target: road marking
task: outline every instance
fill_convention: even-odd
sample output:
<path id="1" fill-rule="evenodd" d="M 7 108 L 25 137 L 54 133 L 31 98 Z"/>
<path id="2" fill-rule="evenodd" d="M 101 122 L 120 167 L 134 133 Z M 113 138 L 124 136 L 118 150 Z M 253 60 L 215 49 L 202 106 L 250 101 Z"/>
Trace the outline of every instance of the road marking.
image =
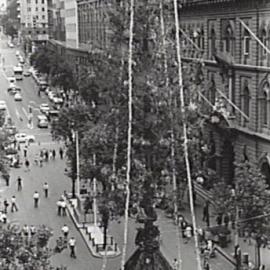
<path id="1" fill-rule="evenodd" d="M 23 111 L 26 117 L 27 118 L 28 118 L 28 114 L 25 108 L 23 107 L 22 106 L 22 111 Z"/>

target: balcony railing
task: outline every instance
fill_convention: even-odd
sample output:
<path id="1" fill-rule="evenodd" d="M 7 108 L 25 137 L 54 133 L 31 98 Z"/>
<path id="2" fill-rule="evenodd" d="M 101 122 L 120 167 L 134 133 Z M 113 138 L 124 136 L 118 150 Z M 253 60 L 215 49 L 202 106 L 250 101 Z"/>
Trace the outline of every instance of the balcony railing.
<path id="1" fill-rule="evenodd" d="M 221 3 L 238 2 L 242 0 L 181 0 L 179 1 L 182 6 L 191 6 L 200 5 Z"/>

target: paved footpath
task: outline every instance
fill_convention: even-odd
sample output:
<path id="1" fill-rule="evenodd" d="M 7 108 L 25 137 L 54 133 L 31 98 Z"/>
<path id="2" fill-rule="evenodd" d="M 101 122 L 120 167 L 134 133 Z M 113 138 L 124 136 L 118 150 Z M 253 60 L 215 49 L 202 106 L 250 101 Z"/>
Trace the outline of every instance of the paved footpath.
<path id="1" fill-rule="evenodd" d="M 61 228 L 65 223 L 70 227 L 71 233 L 77 240 L 77 254 L 78 256 L 76 260 L 70 258 L 68 249 L 59 254 L 54 255 L 51 260 L 54 265 L 64 265 L 68 266 L 68 270 L 101 270 L 102 260 L 97 258 L 92 257 L 82 238 L 69 217 L 58 217 L 56 211 L 56 202 L 64 190 L 71 191 L 71 182 L 69 178 L 64 175 L 65 161 L 60 160 L 58 156 L 55 161 L 50 161 L 41 168 L 33 164 L 31 164 L 31 168 L 30 172 L 26 172 L 24 167 L 17 169 L 12 169 L 11 176 L 11 182 L 9 188 L 3 187 L 0 196 L 0 202 L 6 198 L 10 199 L 12 195 L 16 195 L 19 207 L 19 211 L 15 213 L 9 213 L 7 217 L 11 220 L 20 222 L 21 225 L 26 224 L 32 225 L 45 224 L 53 229 L 54 234 L 50 242 L 52 249 L 55 245 L 55 239 L 61 235 Z M 158 223 L 162 235 L 161 248 L 162 252 L 170 263 L 178 256 L 177 248 L 180 243 L 181 256 L 183 261 L 182 266 L 182 270 L 197 270 L 194 245 L 193 239 L 189 244 L 184 244 L 182 239 L 177 237 L 176 228 L 172 220 L 165 217 L 161 210 L 160 212 Z M 109 234 L 113 235 L 120 247 L 122 249 L 123 237 L 123 231 L 124 223 L 122 218 L 121 220 L 110 222 L 109 227 Z M 127 256 L 127 260 L 136 248 L 134 242 L 136 234 L 136 228 L 141 225 L 136 223 L 134 219 L 129 219 L 129 226 Z M 211 259 L 211 270 L 233 270 L 232 266 L 222 257 L 218 255 L 217 258 Z M 120 266 L 121 255 L 118 258 L 108 259 L 106 270 L 118 270 Z M 41 195 L 40 206 L 36 210 L 33 205 L 33 194 L 35 190 L 39 191 Z M 32 145 L 30 148 L 29 158 L 32 163 L 35 155 L 43 146 Z M 42 186 L 45 181 L 49 183 L 49 199 L 44 198 Z M 23 180 L 23 190 L 18 193 L 16 180 L 19 175 Z M 50 146 L 47 144 L 43 147 L 59 149 L 59 144 L 56 143 Z"/>

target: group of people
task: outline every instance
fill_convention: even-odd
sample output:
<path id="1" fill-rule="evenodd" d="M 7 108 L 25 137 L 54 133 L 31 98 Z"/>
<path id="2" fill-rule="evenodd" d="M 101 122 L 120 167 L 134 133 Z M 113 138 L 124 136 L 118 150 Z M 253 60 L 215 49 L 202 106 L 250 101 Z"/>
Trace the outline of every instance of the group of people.
<path id="1" fill-rule="evenodd" d="M 37 153 L 34 160 L 35 164 L 40 166 L 41 167 L 42 167 L 44 162 L 48 162 L 50 160 L 55 160 L 56 158 L 56 150 L 54 149 L 50 149 L 50 150 L 43 148 L 43 150 L 42 148 L 38 154 Z M 60 147 L 59 150 L 59 155 L 60 159 L 63 159 L 64 155 L 64 151 L 62 147 Z"/>

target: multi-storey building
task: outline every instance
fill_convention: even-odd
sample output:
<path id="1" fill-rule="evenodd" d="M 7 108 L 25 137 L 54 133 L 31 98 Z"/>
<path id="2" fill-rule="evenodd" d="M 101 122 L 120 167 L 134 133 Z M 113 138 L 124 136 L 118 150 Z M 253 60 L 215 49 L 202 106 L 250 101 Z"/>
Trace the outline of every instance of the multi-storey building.
<path id="1" fill-rule="evenodd" d="M 270 53 L 264 46 L 270 46 L 270 1 L 234 0 L 203 0 L 199 1 L 193 0 L 184 0 L 180 10 L 181 30 L 186 33 L 189 37 L 202 51 L 203 55 L 183 37 L 182 56 L 186 62 L 199 60 L 204 62 L 205 88 L 204 93 L 213 106 L 217 107 L 217 102 L 222 103 L 224 119 L 220 123 L 212 124 L 209 130 L 209 141 L 214 157 L 212 168 L 229 183 L 233 182 L 234 172 L 233 162 L 248 160 L 258 165 L 270 185 Z"/>
<path id="2" fill-rule="evenodd" d="M 78 48 L 79 46 L 78 33 L 78 21 L 77 4 L 76 0 L 66 0 L 65 3 L 65 22 L 66 42 L 66 46 L 69 47 Z"/>
<path id="3" fill-rule="evenodd" d="M 18 0 L 20 3 L 20 17 L 21 29 L 23 36 L 28 38 L 36 42 L 42 42 L 46 40 L 48 40 L 48 17 L 47 0 Z"/>

